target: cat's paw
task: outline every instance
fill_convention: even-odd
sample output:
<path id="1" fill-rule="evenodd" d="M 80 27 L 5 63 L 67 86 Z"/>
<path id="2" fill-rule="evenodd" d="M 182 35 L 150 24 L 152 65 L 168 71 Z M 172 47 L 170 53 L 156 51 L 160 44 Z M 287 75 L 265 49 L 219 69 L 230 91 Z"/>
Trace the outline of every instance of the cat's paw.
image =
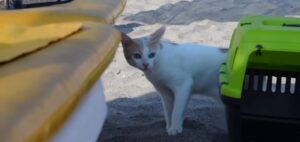
<path id="1" fill-rule="evenodd" d="M 166 130 L 167 132 L 169 128 L 170 130 L 170 124 L 169 126 L 167 122 L 166 126 Z"/>
<path id="2" fill-rule="evenodd" d="M 178 127 L 172 127 L 167 130 L 168 135 L 176 135 L 182 133 L 182 127 L 180 126 L 176 126 Z"/>

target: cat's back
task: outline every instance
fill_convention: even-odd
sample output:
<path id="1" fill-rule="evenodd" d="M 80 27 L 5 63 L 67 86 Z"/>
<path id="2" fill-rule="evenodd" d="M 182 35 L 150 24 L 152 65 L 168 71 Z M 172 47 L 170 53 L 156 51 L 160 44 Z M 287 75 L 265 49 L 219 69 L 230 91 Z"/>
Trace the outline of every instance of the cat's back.
<path id="1" fill-rule="evenodd" d="M 216 87 L 218 84 L 218 76 L 220 65 L 226 60 L 227 54 L 223 49 L 206 45 L 192 44 L 175 44 L 165 43 L 164 46 L 166 47 L 164 53 L 164 65 L 169 69 L 168 73 L 175 72 L 177 76 L 173 76 L 170 78 L 177 78 L 181 76 L 193 78 L 194 82 L 194 92 L 198 92 L 203 93 L 203 91 L 208 89 L 212 87 Z"/>
<path id="2" fill-rule="evenodd" d="M 188 44 L 176 44 L 168 42 L 164 42 L 162 43 L 163 47 L 162 48 L 158 66 L 158 71 L 163 73 L 170 74 L 170 72 L 173 72 L 177 74 L 175 75 L 188 75 L 193 77 L 196 76 L 202 75 L 208 73 L 214 73 L 218 71 L 221 64 L 225 61 L 226 57 L 226 53 L 220 51 L 220 49 L 216 47 L 206 46 L 208 45 Z"/>
<path id="3" fill-rule="evenodd" d="M 220 63 L 218 62 L 223 62 L 226 57 L 227 53 L 216 47 L 206 45 L 189 43 L 179 44 L 168 42 L 163 42 L 163 56 L 164 56 L 166 60 L 171 60 L 176 63 L 183 65 L 191 66 L 196 65 L 204 65 L 209 63 L 209 61 L 211 65 L 218 64 Z"/>

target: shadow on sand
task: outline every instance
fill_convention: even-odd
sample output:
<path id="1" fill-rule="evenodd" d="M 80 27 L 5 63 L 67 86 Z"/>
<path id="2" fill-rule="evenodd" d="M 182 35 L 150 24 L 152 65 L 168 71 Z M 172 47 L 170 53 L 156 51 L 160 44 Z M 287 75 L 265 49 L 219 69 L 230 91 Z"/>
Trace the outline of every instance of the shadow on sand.
<path id="1" fill-rule="evenodd" d="M 294 0 L 238 0 L 194 0 L 192 1 L 181 1 L 177 3 L 173 4 L 166 4 L 155 10 L 145 11 L 140 12 L 136 14 L 126 17 L 125 20 L 143 22 L 149 24 L 154 24 L 156 23 L 172 25 L 186 25 L 196 21 L 199 21 L 207 19 L 218 22 L 237 21 L 243 16 L 250 15 L 275 15 L 279 16 L 292 15 L 300 15 L 300 1 Z"/>
<path id="2" fill-rule="evenodd" d="M 175 136 L 168 136 L 165 129 L 165 123 L 161 103 L 157 93 L 153 92 L 137 98 L 119 98 L 108 102 L 108 115 L 103 129 L 97 142 L 169 142 L 194 142 L 228 142 L 228 138 L 226 128 L 223 107 L 211 98 L 203 96 L 193 96 L 186 111 L 184 125 L 184 129 L 182 134 Z"/>
<path id="3" fill-rule="evenodd" d="M 144 25 L 137 23 L 128 23 L 130 24 L 115 25 L 115 28 L 121 32 L 125 33 L 126 34 L 127 34 L 133 31 L 134 28 L 139 27 Z"/>

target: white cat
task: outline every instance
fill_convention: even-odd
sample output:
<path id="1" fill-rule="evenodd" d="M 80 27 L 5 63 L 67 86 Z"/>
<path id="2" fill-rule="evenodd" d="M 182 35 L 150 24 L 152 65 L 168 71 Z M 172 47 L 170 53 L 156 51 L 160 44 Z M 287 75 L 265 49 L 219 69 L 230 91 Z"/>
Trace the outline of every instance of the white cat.
<path id="1" fill-rule="evenodd" d="M 160 94 L 163 105 L 166 122 L 166 128 L 169 135 L 175 135 L 182 132 L 182 126 L 184 118 L 184 111 L 190 98 L 191 94 L 195 93 L 199 94 L 218 95 L 218 87 L 219 83 L 218 81 L 219 67 L 225 60 L 227 54 L 223 49 L 210 47 L 208 46 L 192 44 L 176 44 L 165 41 L 160 41 L 165 31 L 165 27 L 162 27 L 152 34 L 148 36 L 135 39 L 131 39 L 127 34 L 122 34 L 122 43 L 124 50 L 124 54 L 127 62 L 131 65 L 143 71 L 148 80 L 153 84 Z"/>

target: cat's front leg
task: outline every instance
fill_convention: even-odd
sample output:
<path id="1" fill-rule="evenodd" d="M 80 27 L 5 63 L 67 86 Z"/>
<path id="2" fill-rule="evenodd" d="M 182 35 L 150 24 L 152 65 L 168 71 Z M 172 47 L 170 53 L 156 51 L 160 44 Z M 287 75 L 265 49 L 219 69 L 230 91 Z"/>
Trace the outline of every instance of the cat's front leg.
<path id="1" fill-rule="evenodd" d="M 174 96 L 172 92 L 167 88 L 160 86 L 155 86 L 156 90 L 157 89 L 160 94 L 161 100 L 163 105 L 164 113 L 166 124 L 166 130 L 168 130 L 170 128 L 171 124 L 171 117 L 173 108 L 174 100 Z"/>
<path id="2" fill-rule="evenodd" d="M 181 133 L 182 133 L 184 117 L 184 111 L 186 107 L 189 100 L 193 83 L 192 79 L 188 79 L 179 84 L 177 87 L 173 87 L 174 97 L 175 97 L 173 110 L 172 113 L 171 126 L 168 130 L 168 134 L 171 135 L 175 135 Z"/>

